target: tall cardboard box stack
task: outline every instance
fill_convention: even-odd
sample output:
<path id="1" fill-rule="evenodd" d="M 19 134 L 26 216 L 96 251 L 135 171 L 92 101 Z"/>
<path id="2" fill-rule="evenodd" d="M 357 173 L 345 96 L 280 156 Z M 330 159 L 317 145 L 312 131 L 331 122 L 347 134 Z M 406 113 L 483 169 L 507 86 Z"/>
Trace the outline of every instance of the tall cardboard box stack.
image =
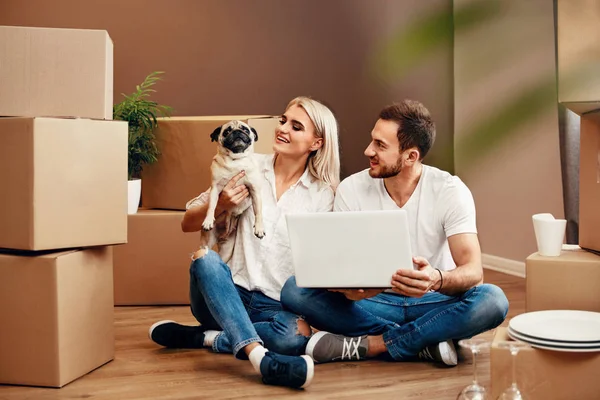
<path id="1" fill-rule="evenodd" d="M 579 246 L 564 245 L 559 257 L 544 257 L 537 253 L 531 254 L 526 260 L 526 312 L 548 310 L 579 310 L 600 312 L 600 174 L 600 76 L 597 72 L 600 67 L 600 49 L 597 39 L 600 35 L 600 12 L 595 1 L 581 1 L 559 0 L 557 5 L 558 88 L 559 102 L 580 116 L 579 225 Z M 527 399 L 600 399 L 600 381 L 597 377 L 600 366 L 600 352 L 587 353 L 554 351 L 534 348 L 519 351 L 517 358 L 518 385 Z M 511 356 L 508 350 L 498 347 L 499 342 L 510 339 L 506 328 L 497 328 L 491 350 L 491 368 L 492 398 L 496 398 L 511 382 Z"/>
<path id="2" fill-rule="evenodd" d="M 600 76 L 597 71 L 600 66 L 600 46 L 597 39 L 600 35 L 600 9 L 595 1 L 586 0 L 580 1 L 559 0 L 557 5 L 558 85 L 559 102 L 580 116 L 580 171 L 579 243 L 582 248 L 600 253 L 600 206 L 600 135 Z"/>
<path id="3" fill-rule="evenodd" d="M 564 246 L 560 256 L 556 257 L 543 257 L 535 252 L 526 259 L 527 293 L 526 311 L 535 311 L 557 309 L 570 309 L 600 312 L 600 229 L 600 78 L 597 71 L 600 66 L 600 48 L 596 38 L 600 36 L 600 12 L 595 1 L 578 1 L 558 0 L 557 7 L 558 92 L 560 102 L 574 112 L 580 115 L 579 224 L 579 246 Z"/>
<path id="4" fill-rule="evenodd" d="M 557 309 L 570 309 L 600 312 L 600 246 L 600 77 L 597 72 L 600 67 L 600 48 L 597 39 L 600 35 L 600 10 L 595 1 L 580 1 L 558 0 L 557 5 L 558 95 L 560 103 L 580 116 L 579 221 L 579 246 L 564 246 L 559 257 L 544 257 L 535 252 L 526 259 L 527 293 L 527 311 L 535 311 Z"/>
<path id="5" fill-rule="evenodd" d="M 0 318 L 3 328 L 0 332 L 0 384 L 11 384 L 60 387 L 114 359 L 113 304 L 113 246 L 127 241 L 127 122 L 112 121 L 113 45 L 107 31 L 0 26 L 0 182 L 3 191 L 0 200 Z"/>
<path id="6" fill-rule="evenodd" d="M 278 117 L 263 115 L 224 116 L 205 116 L 160 118 L 156 134 L 157 144 L 160 154 L 156 163 L 145 166 L 142 175 L 142 206 L 136 214 L 129 215 L 128 245 L 116 247 L 114 255 L 115 305 L 168 305 L 189 304 L 189 277 L 190 255 L 198 249 L 200 233 L 182 233 L 181 222 L 185 213 L 187 202 L 210 187 L 210 165 L 217 150 L 216 143 L 211 141 L 210 135 L 216 128 L 233 119 L 242 120 L 257 130 L 258 140 L 255 144 L 255 153 L 271 154 Z"/>

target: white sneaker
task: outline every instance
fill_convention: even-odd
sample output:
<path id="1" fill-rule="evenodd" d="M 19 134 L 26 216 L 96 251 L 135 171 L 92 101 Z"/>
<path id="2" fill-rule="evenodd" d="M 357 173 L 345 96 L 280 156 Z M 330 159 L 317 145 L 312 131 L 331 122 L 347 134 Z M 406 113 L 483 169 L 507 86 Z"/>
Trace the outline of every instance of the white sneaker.
<path id="1" fill-rule="evenodd" d="M 456 350 L 454 344 L 452 340 L 447 340 L 447 341 L 438 343 L 438 344 L 424 348 L 418 355 L 419 359 L 441 363 L 447 366 L 456 366 L 458 363 Z"/>

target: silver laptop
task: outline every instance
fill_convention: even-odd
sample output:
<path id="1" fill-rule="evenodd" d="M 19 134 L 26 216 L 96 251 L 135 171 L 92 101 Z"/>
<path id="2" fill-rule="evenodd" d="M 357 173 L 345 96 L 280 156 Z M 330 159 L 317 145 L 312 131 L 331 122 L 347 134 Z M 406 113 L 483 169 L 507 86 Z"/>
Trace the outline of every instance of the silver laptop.
<path id="1" fill-rule="evenodd" d="M 296 281 L 298 287 L 317 288 L 390 288 L 392 275 L 399 269 L 413 269 L 412 256 L 406 210 L 391 210 L 389 211 L 359 211 L 291 214 L 286 217 Z"/>

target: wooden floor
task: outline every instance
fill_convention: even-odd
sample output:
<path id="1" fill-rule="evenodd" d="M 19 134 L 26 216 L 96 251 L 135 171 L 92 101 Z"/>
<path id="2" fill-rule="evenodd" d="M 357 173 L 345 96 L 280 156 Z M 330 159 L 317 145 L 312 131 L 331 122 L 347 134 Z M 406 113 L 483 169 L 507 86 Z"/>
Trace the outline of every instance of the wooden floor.
<path id="1" fill-rule="evenodd" d="M 116 357 L 113 361 L 60 389 L 49 389 L 0 385 L 0 400 L 91 399 L 236 399 L 247 398 L 348 399 L 352 398 L 369 399 L 454 399 L 462 387 L 469 384 L 472 373 L 472 365 L 468 355 L 454 368 L 439 368 L 429 363 L 401 363 L 374 361 L 323 364 L 316 366 L 314 382 L 304 391 L 263 385 L 248 361 L 235 360 L 232 355 L 211 353 L 207 350 L 165 350 L 152 343 L 147 336 L 148 327 L 154 322 L 163 319 L 174 319 L 186 324 L 195 322 L 187 307 L 117 307 L 115 316 L 116 338 Z M 525 283 L 524 279 L 486 270 L 485 280 L 503 288 L 510 302 L 509 316 L 503 325 L 507 325 L 509 319 L 525 311 Z M 478 369 L 482 383 L 489 388 L 489 350 L 478 359 Z M 480 336 L 491 339 L 492 331 Z"/>

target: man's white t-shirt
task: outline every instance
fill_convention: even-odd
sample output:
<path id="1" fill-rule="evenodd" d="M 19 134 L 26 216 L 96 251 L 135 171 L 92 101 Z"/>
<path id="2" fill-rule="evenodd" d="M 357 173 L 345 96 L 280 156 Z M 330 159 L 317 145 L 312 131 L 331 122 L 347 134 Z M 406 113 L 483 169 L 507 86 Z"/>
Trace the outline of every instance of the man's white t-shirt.
<path id="1" fill-rule="evenodd" d="M 406 210 L 408 218 L 412 255 L 424 257 L 435 269 L 450 270 L 456 268 L 449 247 L 447 238 L 455 234 L 468 233 L 477 233 L 475 204 L 470 190 L 459 178 L 432 166 L 423 165 L 422 174 L 415 190 L 402 209 Z M 334 205 L 334 211 L 389 210 L 400 209 L 387 192 L 383 179 L 370 177 L 368 169 L 350 176 L 341 183 L 337 190 Z"/>

